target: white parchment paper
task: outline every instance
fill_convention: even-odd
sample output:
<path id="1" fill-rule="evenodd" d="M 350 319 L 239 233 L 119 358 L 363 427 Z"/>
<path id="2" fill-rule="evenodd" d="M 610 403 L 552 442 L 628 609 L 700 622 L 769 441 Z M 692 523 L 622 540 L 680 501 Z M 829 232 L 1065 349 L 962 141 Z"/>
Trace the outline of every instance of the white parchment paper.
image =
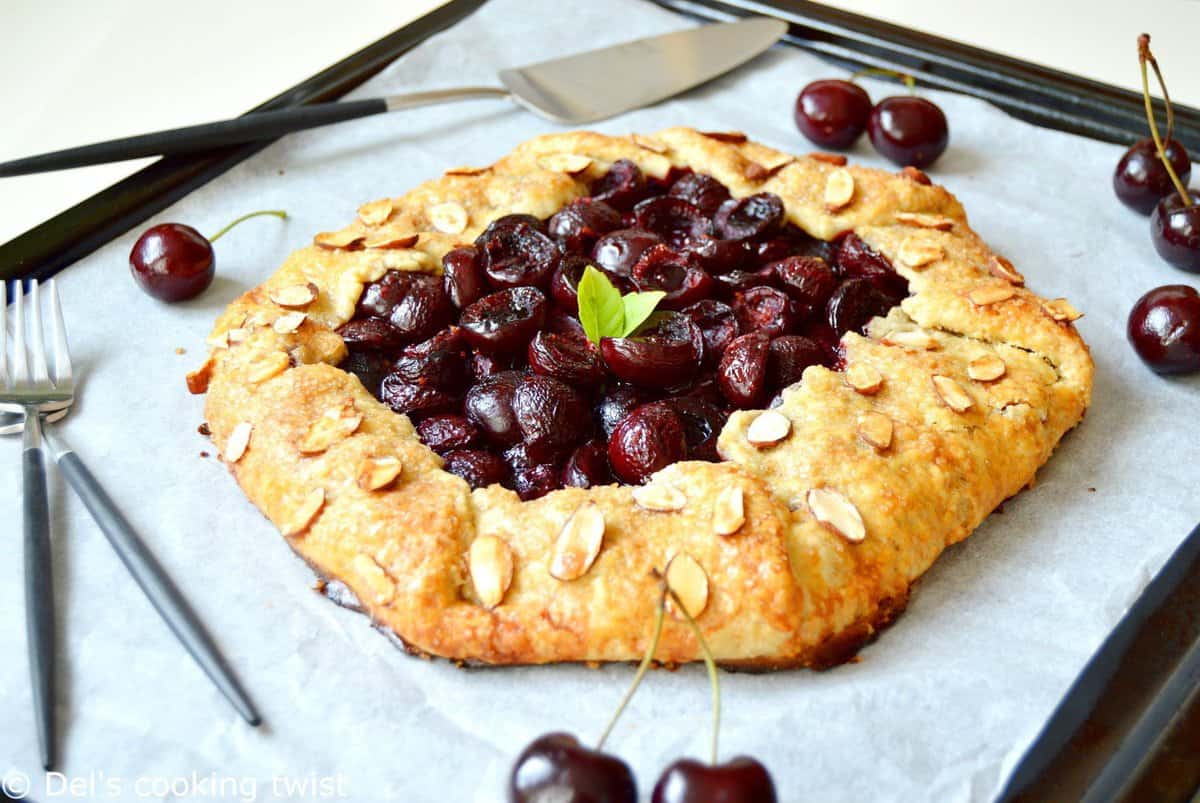
<path id="1" fill-rule="evenodd" d="M 0 475 L 9 508 L 0 535 L 9 557 L 0 570 L 0 640 L 9 647 L 0 669 L 0 774 L 29 773 L 36 800 L 222 800 L 327 799 L 484 802 L 501 800 L 510 763 L 523 745 L 543 731 L 568 730 L 594 741 L 631 676 L 631 668 L 554 667 L 467 671 L 405 656 L 355 615 L 309 591 L 313 577 L 246 500 L 198 432 L 203 400 L 187 395 L 182 376 L 202 361 L 209 324 L 229 301 L 273 272 L 290 251 L 351 218 L 359 202 L 401 192 L 453 165 L 490 163 L 520 141 L 555 127 L 504 102 L 476 102 L 373 118 L 287 137 L 155 218 L 187 222 L 208 233 L 247 210 L 286 207 L 292 219 L 249 221 L 216 245 L 219 279 L 198 301 L 167 307 L 142 294 L 128 276 L 127 255 L 142 225 L 63 273 L 61 290 L 83 387 L 80 403 L 60 431 L 103 480 L 202 615 L 262 710 L 267 724 L 256 731 L 240 721 L 169 634 L 72 494 L 52 479 L 62 670 L 63 778 L 41 776 L 37 763 L 24 642 L 20 549 L 18 443 L 8 442 Z M 1025 125 L 974 99 L 931 93 L 949 115 L 952 146 L 931 173 L 963 199 L 974 227 L 1027 275 L 1029 285 L 1044 296 L 1068 296 L 1087 316 L 1078 324 L 1098 363 L 1094 408 L 1040 474 L 1036 488 L 1009 502 L 965 543 L 949 550 L 926 576 L 905 615 L 854 663 L 832 671 L 724 676 L 723 754 L 752 753 L 770 766 L 784 801 L 990 801 L 1094 649 L 1200 516 L 1199 378 L 1166 381 L 1146 371 L 1124 340 L 1125 317 L 1134 301 L 1152 286 L 1192 280 L 1156 259 L 1144 220 L 1119 205 L 1108 185 L 1119 148 Z M 413 51 L 354 94 L 362 96 L 494 81 L 494 70 L 691 24 L 639 0 L 567 4 L 550 0 L 494 0 L 476 15 Z M 780 48 L 701 90 L 596 126 L 616 134 L 686 124 L 705 129 L 741 129 L 773 147 L 808 152 L 791 119 L 792 99 L 805 82 L 839 72 L 799 51 Z M 646 799 L 660 770 L 678 755 L 706 755 L 709 709 L 706 675 L 694 668 L 652 673 L 609 745 L 636 769 Z M 887 168 L 863 139 L 851 158 Z M 877 99 L 896 89 L 867 81 Z"/>

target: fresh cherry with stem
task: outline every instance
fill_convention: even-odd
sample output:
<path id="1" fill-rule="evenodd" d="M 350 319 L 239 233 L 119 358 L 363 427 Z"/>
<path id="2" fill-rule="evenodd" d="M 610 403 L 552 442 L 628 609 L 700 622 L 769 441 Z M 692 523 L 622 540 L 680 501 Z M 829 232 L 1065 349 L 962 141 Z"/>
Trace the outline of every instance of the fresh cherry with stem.
<path id="1" fill-rule="evenodd" d="M 1200 274 L 1200 205 L 1187 188 L 1168 156 L 1164 142 L 1158 131 L 1149 90 L 1148 65 L 1152 67 L 1170 109 L 1165 82 L 1149 46 L 1150 38 L 1147 33 L 1138 37 L 1138 51 L 1144 99 L 1148 121 L 1159 158 L 1177 193 L 1162 198 L 1155 207 L 1151 220 L 1151 239 L 1160 257 L 1177 268 Z"/>
<path id="2" fill-rule="evenodd" d="M 129 258 L 132 275 L 139 286 L 149 295 L 165 302 L 174 302 L 194 298 L 210 286 L 215 274 L 213 243 L 235 226 L 252 217 L 270 215 L 284 219 L 288 216 L 284 210 L 261 210 L 241 216 L 225 226 L 210 238 L 206 238 L 193 227 L 178 223 L 166 223 L 155 225 L 143 233 L 135 243 Z"/>
<path id="3" fill-rule="evenodd" d="M 890 96 L 878 102 L 871 111 L 867 127 L 868 135 L 873 145 L 880 154 L 899 166 L 927 167 L 937 160 L 945 150 L 949 141 L 948 123 L 943 111 L 930 100 L 915 95 L 915 79 L 909 75 L 886 69 L 868 69 L 862 73 L 890 75 L 901 79 L 910 91 L 909 95 Z"/>
<path id="4" fill-rule="evenodd" d="M 802 89 L 795 101 L 794 118 L 796 126 L 804 136 L 820 147 L 839 150 L 850 147 L 861 135 L 867 126 L 872 106 L 870 98 L 866 91 L 851 80 L 825 79 L 811 82 Z"/>

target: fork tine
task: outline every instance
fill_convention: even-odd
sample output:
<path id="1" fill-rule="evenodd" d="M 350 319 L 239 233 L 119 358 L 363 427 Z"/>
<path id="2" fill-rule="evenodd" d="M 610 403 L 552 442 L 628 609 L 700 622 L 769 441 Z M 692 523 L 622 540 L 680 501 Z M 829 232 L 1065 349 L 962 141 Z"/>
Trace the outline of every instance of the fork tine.
<path id="1" fill-rule="evenodd" d="M 8 346 L 7 339 L 7 331 L 8 287 L 6 282 L 2 287 L 5 297 L 0 300 L 0 387 L 8 387 L 9 381 L 7 362 L 7 350 Z"/>
<path id="2" fill-rule="evenodd" d="M 51 307 L 53 342 L 54 378 L 56 387 L 63 390 L 69 390 L 73 380 L 72 367 L 70 356 L 65 324 L 56 279 L 51 279 L 48 285 Z"/>
<path id="3" fill-rule="evenodd" d="M 14 344 L 13 349 L 13 385 L 20 386 L 28 381 L 28 366 L 25 348 L 24 305 L 23 289 L 21 280 L 14 280 L 13 289 Z"/>
<path id="4" fill-rule="evenodd" d="M 42 321 L 40 282 L 35 279 L 31 281 L 29 298 L 30 316 L 30 329 L 29 336 L 33 367 L 33 381 L 36 386 L 46 386 L 50 384 L 46 356 L 45 337 Z"/>

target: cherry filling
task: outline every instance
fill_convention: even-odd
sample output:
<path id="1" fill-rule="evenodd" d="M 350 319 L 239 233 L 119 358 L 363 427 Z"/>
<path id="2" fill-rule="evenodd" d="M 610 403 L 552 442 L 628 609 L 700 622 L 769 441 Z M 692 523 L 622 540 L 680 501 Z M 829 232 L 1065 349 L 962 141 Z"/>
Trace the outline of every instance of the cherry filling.
<path id="1" fill-rule="evenodd" d="M 768 192 L 737 199 L 713 177 L 681 169 L 658 181 L 622 159 L 592 186 L 590 196 L 572 201 L 545 222 L 529 215 L 508 215 L 493 221 L 474 243 L 446 253 L 443 277 L 393 271 L 365 287 L 354 317 L 339 329 L 350 352 L 343 366 L 384 403 L 413 419 L 419 439 L 443 457 L 445 468 L 477 488 L 500 483 L 529 500 L 559 488 L 642 482 L 666 465 L 685 459 L 717 461 L 716 440 L 731 411 L 769 405 L 811 365 L 838 366 L 840 335 L 862 328 L 908 295 L 907 283 L 884 258 L 851 232 L 829 242 L 817 240 L 786 222 L 783 201 Z M 649 321 L 630 337 L 603 337 L 598 345 L 588 339 L 578 318 L 578 284 L 588 264 L 601 269 L 622 292 L 660 290 L 666 294 Z"/>

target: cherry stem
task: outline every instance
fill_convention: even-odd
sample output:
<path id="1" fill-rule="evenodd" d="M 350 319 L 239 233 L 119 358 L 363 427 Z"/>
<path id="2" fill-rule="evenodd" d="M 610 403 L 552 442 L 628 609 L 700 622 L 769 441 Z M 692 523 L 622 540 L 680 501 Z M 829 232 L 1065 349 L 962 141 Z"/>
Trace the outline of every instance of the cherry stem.
<path id="1" fill-rule="evenodd" d="M 695 636 L 701 649 L 709 678 L 712 695 L 712 707 L 713 711 L 711 753 L 711 764 L 716 766 L 718 757 L 718 740 L 720 724 L 720 685 L 716 662 L 704 638 L 700 628 L 674 591 L 667 585 L 666 589 L 676 608 L 684 617 Z M 665 579 L 662 583 L 666 586 Z"/>
<path id="2" fill-rule="evenodd" d="M 237 225 L 246 220 L 257 216 L 270 215 L 275 216 L 281 219 L 287 219 L 287 213 L 283 210 L 260 210 L 243 215 L 237 218 L 222 228 L 215 234 L 208 239 L 210 243 L 216 242 L 222 236 Z"/>
<path id="3" fill-rule="evenodd" d="M 1168 138 L 1170 137 L 1173 120 L 1172 109 L 1165 83 L 1155 59 L 1149 48 L 1150 38 L 1148 34 L 1141 34 L 1138 39 L 1138 52 L 1145 109 L 1152 137 L 1159 157 L 1181 198 L 1185 208 L 1193 204 L 1187 189 L 1183 184 L 1167 156 L 1163 140 L 1159 133 L 1154 113 L 1150 91 L 1147 64 L 1152 66 L 1162 91 L 1168 117 Z"/>
<path id="4" fill-rule="evenodd" d="M 864 68 L 852 74 L 850 81 L 862 76 L 879 76 L 895 78 L 903 82 L 910 92 L 915 94 L 916 79 L 911 75 L 887 68 L 875 68 Z"/>
<path id="5" fill-rule="evenodd" d="M 634 678 L 598 741 L 596 749 L 601 750 L 620 717 L 633 697 L 652 662 L 660 641 L 663 626 L 666 595 L 665 586 L 656 608 L 653 634 L 651 642 L 647 651 L 644 655 L 635 674 Z"/>

